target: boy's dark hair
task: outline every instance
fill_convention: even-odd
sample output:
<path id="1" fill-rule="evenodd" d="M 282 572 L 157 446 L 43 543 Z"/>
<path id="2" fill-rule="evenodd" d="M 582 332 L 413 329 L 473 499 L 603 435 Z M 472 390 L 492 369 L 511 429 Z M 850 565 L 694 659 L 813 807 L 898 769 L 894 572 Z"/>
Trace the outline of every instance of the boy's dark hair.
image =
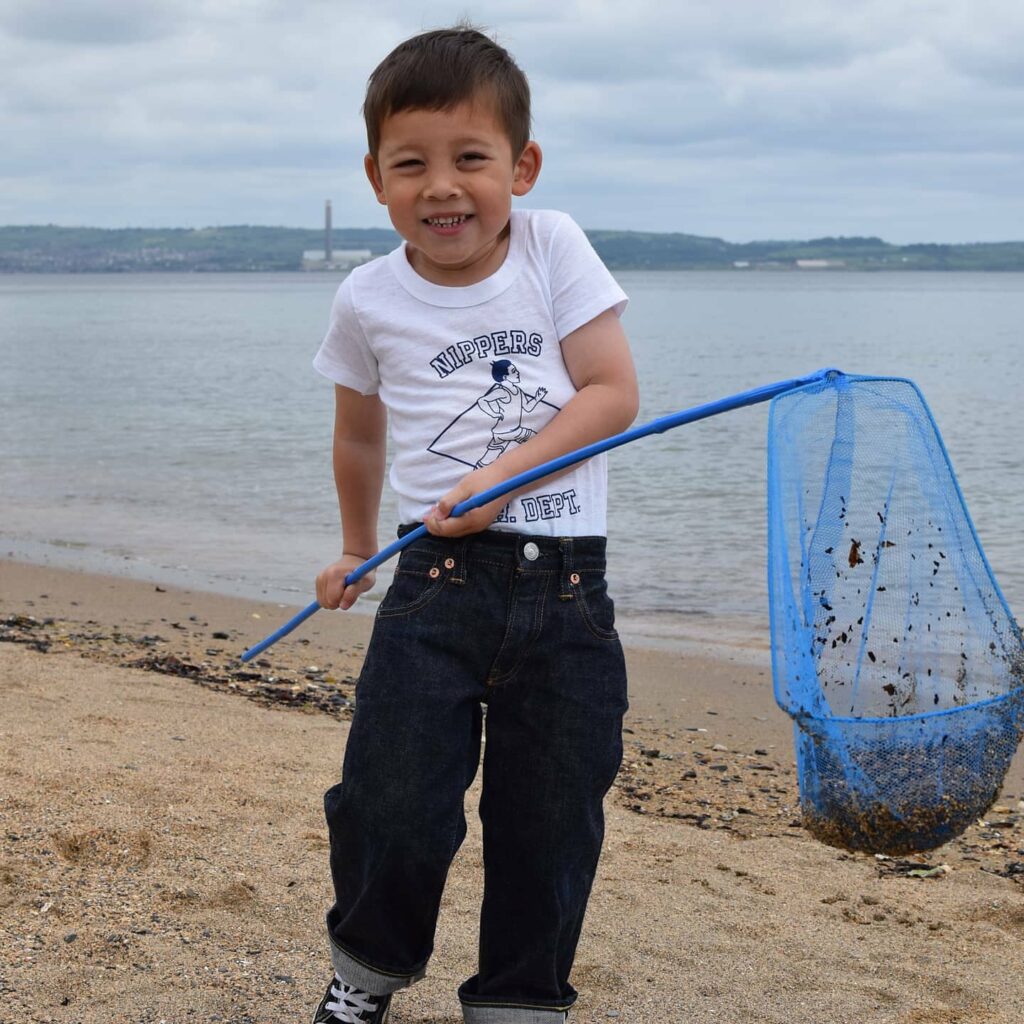
<path id="1" fill-rule="evenodd" d="M 371 74 L 363 107 L 370 153 L 376 160 L 382 122 L 389 116 L 407 109 L 446 110 L 489 93 L 495 105 L 495 111 L 511 143 L 514 160 L 522 153 L 530 137 L 530 92 L 526 77 L 506 50 L 470 25 L 458 25 L 453 28 L 431 31 L 406 40 L 393 50 Z"/>

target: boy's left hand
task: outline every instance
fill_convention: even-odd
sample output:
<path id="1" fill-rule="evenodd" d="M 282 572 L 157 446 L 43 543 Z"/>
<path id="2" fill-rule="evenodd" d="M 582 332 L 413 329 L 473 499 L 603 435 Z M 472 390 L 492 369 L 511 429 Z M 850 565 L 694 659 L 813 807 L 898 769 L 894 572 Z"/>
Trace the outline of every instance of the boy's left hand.
<path id="1" fill-rule="evenodd" d="M 457 485 L 440 499 L 424 518 L 424 523 L 431 534 L 443 537 L 459 537 L 482 531 L 492 523 L 509 498 L 504 496 L 486 505 L 457 517 L 451 517 L 450 513 L 456 505 L 501 483 L 506 477 L 489 466 L 474 470 L 462 478 Z"/>

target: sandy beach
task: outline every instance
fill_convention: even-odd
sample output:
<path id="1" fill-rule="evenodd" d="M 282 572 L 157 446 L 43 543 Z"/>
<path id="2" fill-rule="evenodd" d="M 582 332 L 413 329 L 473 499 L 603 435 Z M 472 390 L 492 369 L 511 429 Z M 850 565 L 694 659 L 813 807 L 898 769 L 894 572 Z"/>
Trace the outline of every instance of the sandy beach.
<path id="1" fill-rule="evenodd" d="M 361 657 L 372 625 L 371 617 L 323 613 L 252 665 L 241 666 L 236 655 L 289 617 L 291 608 L 4 561 L 0 572 L 0 1022 L 283 1022 L 308 1020 L 330 973 L 321 921 L 331 895 L 320 797 L 339 772 Z M 580 992 L 573 1023 L 702 1024 L 709 1022 L 983 1024 L 1024 1020 L 1024 763 L 1018 754 L 997 805 L 963 837 L 929 854 L 902 859 L 852 854 L 822 845 L 800 827 L 791 724 L 773 701 L 767 649 L 753 642 L 731 648 L 690 646 L 680 651 L 630 649 L 631 697 L 622 770 L 607 802 L 608 836 L 572 980 Z M 432 964 L 425 981 L 395 997 L 393 1024 L 459 1024 L 455 988 L 473 969 L 481 878 L 479 823 L 470 813 L 470 832 L 448 881 Z"/>

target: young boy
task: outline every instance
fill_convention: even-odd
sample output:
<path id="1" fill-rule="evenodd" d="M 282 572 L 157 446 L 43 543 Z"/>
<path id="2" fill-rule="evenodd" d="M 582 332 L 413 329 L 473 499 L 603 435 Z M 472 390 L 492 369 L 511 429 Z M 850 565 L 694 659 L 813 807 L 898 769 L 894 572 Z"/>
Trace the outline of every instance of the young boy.
<path id="1" fill-rule="evenodd" d="M 576 994 L 568 980 L 603 837 L 603 800 L 621 761 L 621 722 L 627 705 L 624 665 L 604 580 L 606 469 L 603 455 L 462 517 L 448 516 L 455 504 L 536 465 L 628 427 L 638 410 L 635 372 L 618 318 L 627 299 L 571 219 L 555 212 L 511 211 L 511 198 L 529 193 L 541 168 L 541 150 L 530 138 L 529 85 L 507 52 L 478 31 L 460 27 L 423 34 L 398 46 L 371 75 L 364 108 L 369 144 L 364 170 L 404 242 L 391 255 L 355 269 L 341 284 L 315 367 L 336 384 L 334 466 L 343 530 L 343 556 L 317 578 L 317 598 L 324 607 L 349 609 L 373 578 L 345 587 L 345 575 L 375 552 L 388 423 L 394 447 L 390 481 L 399 498 L 400 534 L 425 520 L 430 533 L 404 551 L 378 612 L 361 676 L 341 781 L 324 795 L 336 901 L 326 917 L 335 976 L 315 1013 L 315 1023 L 382 1024 L 394 993 L 424 976 L 447 870 L 466 832 L 463 798 L 477 771 L 486 706 L 486 748 L 483 767 L 484 892 L 477 971 L 458 991 L 469 1024 L 554 1024 L 565 1021 Z M 515 367 L 514 382 L 496 394 L 490 390 Z"/>

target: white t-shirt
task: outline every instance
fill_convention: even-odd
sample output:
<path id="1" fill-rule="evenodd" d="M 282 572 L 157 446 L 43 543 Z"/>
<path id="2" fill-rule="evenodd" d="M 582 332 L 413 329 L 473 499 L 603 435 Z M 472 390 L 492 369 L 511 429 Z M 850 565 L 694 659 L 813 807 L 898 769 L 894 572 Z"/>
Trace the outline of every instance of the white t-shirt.
<path id="1" fill-rule="evenodd" d="M 403 244 L 387 255 L 354 269 L 337 290 L 328 331 L 313 364 L 328 379 L 366 395 L 378 393 L 388 412 L 393 454 L 389 480 L 398 497 L 401 522 L 418 522 L 441 496 L 477 466 L 485 465 L 538 432 L 576 392 L 561 356 L 559 341 L 609 308 L 620 315 L 628 300 L 571 217 L 554 211 L 512 211 L 508 255 L 496 273 L 469 287 L 449 287 L 431 283 L 412 270 Z M 507 504 L 491 528 L 551 536 L 605 535 L 606 526 L 606 457 L 600 454 L 552 481 L 542 480 Z"/>

